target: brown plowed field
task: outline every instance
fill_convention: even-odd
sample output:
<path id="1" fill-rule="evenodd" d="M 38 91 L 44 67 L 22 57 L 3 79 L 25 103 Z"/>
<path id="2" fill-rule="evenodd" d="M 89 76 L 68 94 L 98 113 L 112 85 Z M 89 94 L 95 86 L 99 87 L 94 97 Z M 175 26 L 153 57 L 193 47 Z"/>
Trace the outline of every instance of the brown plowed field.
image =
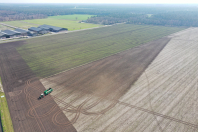
<path id="1" fill-rule="evenodd" d="M 84 132 L 166 132 L 197 132 L 198 130 L 198 74 L 198 28 L 189 28 L 189 29 L 173 34 L 169 38 L 164 38 L 117 54 L 95 62 L 67 71 L 61 73 L 47 78 L 41 79 L 42 84 L 47 88 L 52 86 L 54 89 L 52 96 L 62 110 L 78 132 Z M 60 117 L 59 112 L 54 115 L 54 122 L 57 124 L 61 124 L 58 119 Z"/>
<path id="2" fill-rule="evenodd" d="M 140 25 L 120 24 L 119 25 L 102 28 L 95 30 L 88 30 L 83 32 L 79 32 L 67 34 L 58 34 L 58 35 L 29 39 L 22 41 L 0 44 L 0 73 L 12 120 L 15 132 L 40 132 L 72 132 L 77 130 L 82 131 L 94 131 L 95 128 L 89 127 L 89 123 L 93 120 L 97 121 L 97 119 L 116 108 L 119 103 L 127 107 L 134 107 L 119 101 L 119 99 L 128 92 L 133 84 L 160 52 L 171 38 L 162 37 L 174 32 L 182 30 L 184 28 Z M 55 90 L 52 93 L 43 99 L 37 100 L 41 93 L 50 86 Z M 43 79 L 41 84 L 40 79 L 51 75 L 55 76 Z M 63 73 L 63 71 L 79 66 L 76 68 Z M 145 110 L 148 113 L 153 111 Z M 85 127 L 90 130 L 84 130 Z M 61 72 L 62 74 L 54 75 Z M 98 128 L 101 129 L 100 125 Z"/>
<path id="3" fill-rule="evenodd" d="M 181 29 L 172 29 L 165 27 L 160 28 L 155 26 L 151 27 L 124 25 L 124 24 L 117 27 L 113 27 L 111 31 L 107 28 L 100 31 L 90 31 L 90 37 L 83 36 L 84 32 L 78 34 L 62 35 L 51 38 L 46 37 L 2 44 L 0 46 L 0 73 L 12 120 L 15 132 L 72 132 L 79 131 L 83 132 L 116 131 L 152 131 L 163 131 L 164 128 L 173 130 L 169 127 L 172 121 L 173 126 L 178 123 L 193 129 L 197 129 L 196 120 L 190 121 L 175 117 L 168 113 L 170 110 L 163 105 L 164 97 L 160 101 L 161 94 L 158 95 L 155 91 L 155 85 L 152 85 L 152 80 L 150 78 L 152 71 L 148 72 L 147 69 L 153 62 L 167 43 L 170 43 L 171 37 L 165 37 L 157 40 L 156 39 Z M 51 87 L 55 90 L 51 94 L 40 100 L 36 100 L 44 90 Z M 140 88 L 136 85 L 139 80 L 145 83 L 147 88 L 141 87 Z M 184 96 L 185 92 L 190 90 L 185 89 L 179 97 Z M 174 99 L 171 105 L 176 105 Z M 47 78 L 38 78 L 48 76 L 53 75 Z M 164 111 L 157 107 L 162 106 Z M 186 109 L 180 112 L 186 113 Z M 112 46 L 109 49 L 105 46 Z M 76 66 L 79 66 L 73 69 L 69 69 Z M 185 102 L 179 106 L 184 106 Z M 167 89 L 163 87 L 162 91 Z M 77 41 L 73 40 L 78 37 Z M 167 59 L 171 58 L 171 54 Z M 169 104 L 173 97 L 169 100 Z M 84 64 L 93 61 L 92 63 Z M 159 69 L 163 67 L 156 67 Z M 159 94 L 161 92 L 156 90 Z M 55 74 L 59 72 L 63 73 Z M 148 41 L 155 40 L 151 42 Z"/>
<path id="4" fill-rule="evenodd" d="M 75 129 L 67 118 L 63 113 L 64 112 L 59 112 L 59 116 L 56 119 L 61 123 L 65 123 L 70 124 L 66 126 L 64 125 L 58 125 L 54 123 L 53 117 L 60 109 L 57 104 L 50 95 L 47 96 L 43 99 L 38 101 L 37 99 L 41 93 L 45 90 L 44 86 L 41 84 L 38 78 L 36 78 L 25 62 L 21 57 L 16 50 L 16 47 L 22 45 L 24 41 L 17 41 L 19 42 L 6 43 L 0 45 L 0 74 L 8 104 L 13 124 L 14 130 L 16 132 L 75 132 Z"/>
<path id="5" fill-rule="evenodd" d="M 0 73 L 12 120 L 14 129 L 17 132 L 40 132 L 38 131 L 47 132 L 72 132 L 77 130 L 73 127 L 82 115 L 89 115 L 93 117 L 102 115 L 114 108 L 119 103 L 118 99 L 123 96 L 142 73 L 169 41 L 169 38 L 163 38 L 149 43 L 106 58 L 74 69 L 67 72 L 62 73 L 57 76 L 50 78 L 51 85 L 55 84 L 53 94 L 47 96 L 41 100 L 37 100 L 38 96 L 46 89 L 28 66 L 17 51 L 16 47 L 26 43 L 22 41 L 0 44 Z M 42 82 L 46 80 L 47 82 L 50 79 L 43 79 Z"/>
<path id="6" fill-rule="evenodd" d="M 78 131 L 94 131 L 96 128 L 101 129 L 103 124 L 96 126 L 92 127 L 90 122 L 95 121 L 102 116 L 110 112 L 118 107 L 117 105 L 121 103 L 125 107 L 133 108 L 135 106 L 130 106 L 130 104 L 125 104 L 124 102 L 120 102 L 119 99 L 128 92 L 133 84 L 140 76 L 160 52 L 168 42 L 169 42 L 170 38 L 164 38 L 157 40 L 137 47 L 97 61 L 91 63 L 50 77 L 42 79 L 41 81 L 45 87 L 53 87 L 54 89 L 52 96 L 77 130 Z M 54 118 L 55 124 L 61 124 L 58 119 L 60 111 L 55 114 Z M 153 114 L 159 114 L 146 109 L 143 111 Z M 99 131 L 106 131 L 108 130 L 102 129 Z M 103 121 L 104 124 L 109 122 Z M 120 111 L 122 114 L 122 107 Z M 113 115 L 110 116 L 114 117 Z"/>

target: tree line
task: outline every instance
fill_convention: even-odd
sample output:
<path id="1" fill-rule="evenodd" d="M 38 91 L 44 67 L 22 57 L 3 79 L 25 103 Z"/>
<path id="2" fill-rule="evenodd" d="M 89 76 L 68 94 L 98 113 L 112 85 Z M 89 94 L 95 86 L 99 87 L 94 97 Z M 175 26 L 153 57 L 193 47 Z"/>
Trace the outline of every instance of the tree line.
<path id="1" fill-rule="evenodd" d="M 34 19 L 40 19 L 48 17 L 46 16 L 48 15 L 40 14 L 32 14 L 20 13 L 9 11 L 4 10 L 0 10 L 0 21 L 10 21 L 19 20 Z"/>
<path id="2" fill-rule="evenodd" d="M 169 26 L 193 26 L 198 27 L 198 5 L 169 5 L 155 4 L 151 5 L 131 4 L 77 4 L 0 4 L 0 21 L 10 21 L 17 20 L 32 19 L 36 19 L 45 18 L 49 16 L 63 15 L 74 14 L 84 14 L 97 15 L 94 17 L 89 18 L 86 22 L 91 23 L 109 25 L 119 23 L 140 24 L 160 25 Z"/>

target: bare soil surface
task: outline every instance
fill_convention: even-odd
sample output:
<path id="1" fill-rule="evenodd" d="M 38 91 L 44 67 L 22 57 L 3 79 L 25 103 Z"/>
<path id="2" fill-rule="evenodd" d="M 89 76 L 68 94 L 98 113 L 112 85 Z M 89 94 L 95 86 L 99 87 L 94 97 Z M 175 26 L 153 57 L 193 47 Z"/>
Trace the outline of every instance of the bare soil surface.
<path id="1" fill-rule="evenodd" d="M 189 29 L 169 36 L 114 55 L 79 67 L 47 78 L 41 79 L 35 76 L 28 66 L 18 53 L 15 48 L 26 43 L 22 41 L 0 44 L 0 73 L 14 128 L 15 132 L 59 132 L 71 132 L 75 131 L 86 132 L 116 132 L 120 132 L 124 131 L 133 132 L 139 132 L 143 131 L 150 132 L 170 132 L 197 131 L 198 125 L 197 101 L 198 93 L 197 88 L 198 50 L 197 46 L 198 40 L 198 28 L 189 28 Z M 44 90 L 50 87 L 54 89 L 51 94 L 40 100 L 36 100 Z"/>
<path id="2" fill-rule="evenodd" d="M 14 129 L 15 132 L 75 132 L 75 129 L 67 118 L 63 113 L 64 112 L 59 112 L 59 116 L 56 118 L 61 124 L 56 124 L 53 119 L 54 116 L 60 109 L 57 104 L 50 95 L 47 96 L 41 100 L 36 100 L 45 89 L 39 80 L 33 73 L 21 57 L 16 50 L 16 47 L 25 43 L 22 41 L 18 41 L 16 42 L 6 43 L 0 45 L 0 74 L 3 85 L 3 88 L 7 99 L 8 105 L 12 120 Z M 62 125 L 66 123 L 69 125 Z"/>
<path id="3" fill-rule="evenodd" d="M 78 131 L 88 131 L 92 132 L 99 131 L 118 131 L 117 127 L 122 128 L 122 126 L 129 127 L 130 124 L 126 125 L 125 122 L 129 117 L 136 121 L 136 116 L 140 116 L 143 114 L 149 114 L 149 116 L 153 117 L 153 112 L 146 109 L 145 108 L 142 112 L 141 108 L 133 108 L 136 107 L 129 104 L 131 103 L 120 102 L 119 100 L 131 90 L 131 87 L 138 78 L 143 74 L 145 70 L 149 65 L 166 45 L 171 39 L 166 37 L 137 47 L 117 54 L 74 69 L 52 76 L 48 78 L 41 79 L 42 84 L 47 88 L 51 86 L 54 90 L 52 96 L 61 109 L 65 114 L 76 129 Z M 58 117 L 60 117 L 58 112 L 54 118 L 55 123 L 59 124 Z M 113 123 L 119 119 L 121 124 Z M 124 115 L 125 118 L 120 119 L 125 112 L 128 115 Z M 133 116 L 134 113 L 137 113 L 137 115 Z"/>

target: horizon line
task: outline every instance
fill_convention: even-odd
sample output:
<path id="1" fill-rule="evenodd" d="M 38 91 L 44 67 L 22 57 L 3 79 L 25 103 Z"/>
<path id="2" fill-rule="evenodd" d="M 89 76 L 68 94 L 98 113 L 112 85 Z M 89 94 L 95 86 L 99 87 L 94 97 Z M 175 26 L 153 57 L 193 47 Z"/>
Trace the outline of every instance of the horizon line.
<path id="1" fill-rule="evenodd" d="M 198 4 L 198 2 L 196 3 L 52 3 L 54 2 L 48 3 L 19 3 L 21 2 L 17 3 L 1 3 L 0 1 L 0 4 L 156 4 L 163 5 L 161 4 L 166 5 L 174 4 L 181 5 L 185 4 L 189 5 L 194 4 Z"/>

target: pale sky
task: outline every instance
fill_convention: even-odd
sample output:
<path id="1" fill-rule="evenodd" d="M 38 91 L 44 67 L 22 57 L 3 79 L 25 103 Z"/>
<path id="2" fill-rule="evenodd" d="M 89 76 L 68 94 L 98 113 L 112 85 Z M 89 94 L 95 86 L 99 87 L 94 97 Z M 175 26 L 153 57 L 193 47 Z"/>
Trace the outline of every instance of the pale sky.
<path id="1" fill-rule="evenodd" d="M 162 3 L 175 4 L 191 4 L 195 3 L 198 4 L 198 0 L 0 0 L 0 3 L 152 3 L 150 4 L 155 3 L 160 3 L 158 4 Z"/>

